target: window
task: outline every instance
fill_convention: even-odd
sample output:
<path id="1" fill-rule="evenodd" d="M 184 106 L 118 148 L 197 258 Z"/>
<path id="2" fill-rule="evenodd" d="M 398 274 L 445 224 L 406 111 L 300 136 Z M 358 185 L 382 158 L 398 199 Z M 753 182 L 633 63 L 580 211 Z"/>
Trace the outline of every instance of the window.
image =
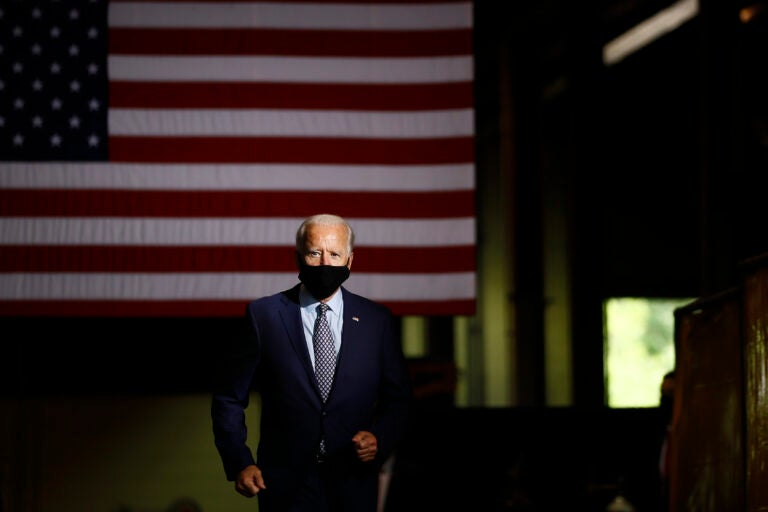
<path id="1" fill-rule="evenodd" d="M 675 363 L 674 336 L 674 309 L 689 303 L 694 299 L 611 298 L 604 303 L 605 317 L 605 338 L 604 363 L 607 400 L 610 407 L 654 407 L 659 405 L 660 387 L 664 374 L 674 369 Z"/>

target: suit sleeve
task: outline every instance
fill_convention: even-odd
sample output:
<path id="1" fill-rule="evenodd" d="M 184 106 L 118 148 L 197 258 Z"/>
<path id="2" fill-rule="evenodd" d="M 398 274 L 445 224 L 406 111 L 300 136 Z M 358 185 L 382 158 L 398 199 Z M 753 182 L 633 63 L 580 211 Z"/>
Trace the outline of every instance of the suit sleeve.
<path id="1" fill-rule="evenodd" d="M 254 373 L 259 362 L 258 345 L 258 336 L 247 316 L 226 354 L 221 358 L 214 376 L 213 392 L 211 412 L 215 445 L 221 458 L 227 479 L 234 480 L 243 468 L 255 463 L 252 451 L 247 444 L 247 429 L 245 419 L 245 410 L 248 406 L 250 392 L 252 388 Z"/>

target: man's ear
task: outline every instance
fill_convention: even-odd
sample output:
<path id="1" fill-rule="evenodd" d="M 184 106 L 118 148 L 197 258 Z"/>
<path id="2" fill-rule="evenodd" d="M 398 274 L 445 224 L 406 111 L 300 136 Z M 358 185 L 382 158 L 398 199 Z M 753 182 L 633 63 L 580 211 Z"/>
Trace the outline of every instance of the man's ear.
<path id="1" fill-rule="evenodd" d="M 297 249 L 294 254 L 295 254 L 296 265 L 300 268 L 303 262 L 303 258 L 301 254 Z"/>
<path id="2" fill-rule="evenodd" d="M 351 271 L 351 269 L 353 258 L 354 253 L 352 251 L 349 255 L 347 265 L 346 265 Z"/>

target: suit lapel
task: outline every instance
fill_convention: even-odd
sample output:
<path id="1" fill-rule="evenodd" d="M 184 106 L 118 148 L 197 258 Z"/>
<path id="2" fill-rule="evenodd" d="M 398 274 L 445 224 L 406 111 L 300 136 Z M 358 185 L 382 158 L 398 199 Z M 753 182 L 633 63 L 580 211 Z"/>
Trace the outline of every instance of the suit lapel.
<path id="1" fill-rule="evenodd" d="M 344 365 L 344 361 L 350 359 L 348 354 L 356 349 L 355 344 L 359 337 L 359 318 L 357 310 L 357 301 L 354 300 L 354 296 L 342 287 L 343 298 L 344 302 L 344 312 L 342 332 L 342 340 L 340 352 L 337 364 L 336 374 L 338 375 Z"/>
<path id="2" fill-rule="evenodd" d="M 299 303 L 298 296 L 299 284 L 297 286 L 283 293 L 281 298 L 282 302 L 282 307 L 280 311 L 280 316 L 288 338 L 295 352 L 301 361 L 311 381 L 319 394 L 319 389 L 316 382 L 315 375 L 307 348 L 307 344 L 304 335 Z"/>

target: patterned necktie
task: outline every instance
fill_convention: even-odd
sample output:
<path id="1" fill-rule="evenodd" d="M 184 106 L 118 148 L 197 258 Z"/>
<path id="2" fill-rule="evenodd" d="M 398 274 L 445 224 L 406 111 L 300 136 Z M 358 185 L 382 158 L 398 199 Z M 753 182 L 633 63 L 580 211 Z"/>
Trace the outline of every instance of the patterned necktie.
<path id="1" fill-rule="evenodd" d="M 323 401 L 325 402 L 328 396 L 333 380 L 335 370 L 336 358 L 336 353 L 334 345 L 333 338 L 326 316 L 326 312 L 330 307 L 326 304 L 322 303 L 316 307 L 318 313 L 314 329 L 313 339 L 315 360 L 315 371 Z"/>

